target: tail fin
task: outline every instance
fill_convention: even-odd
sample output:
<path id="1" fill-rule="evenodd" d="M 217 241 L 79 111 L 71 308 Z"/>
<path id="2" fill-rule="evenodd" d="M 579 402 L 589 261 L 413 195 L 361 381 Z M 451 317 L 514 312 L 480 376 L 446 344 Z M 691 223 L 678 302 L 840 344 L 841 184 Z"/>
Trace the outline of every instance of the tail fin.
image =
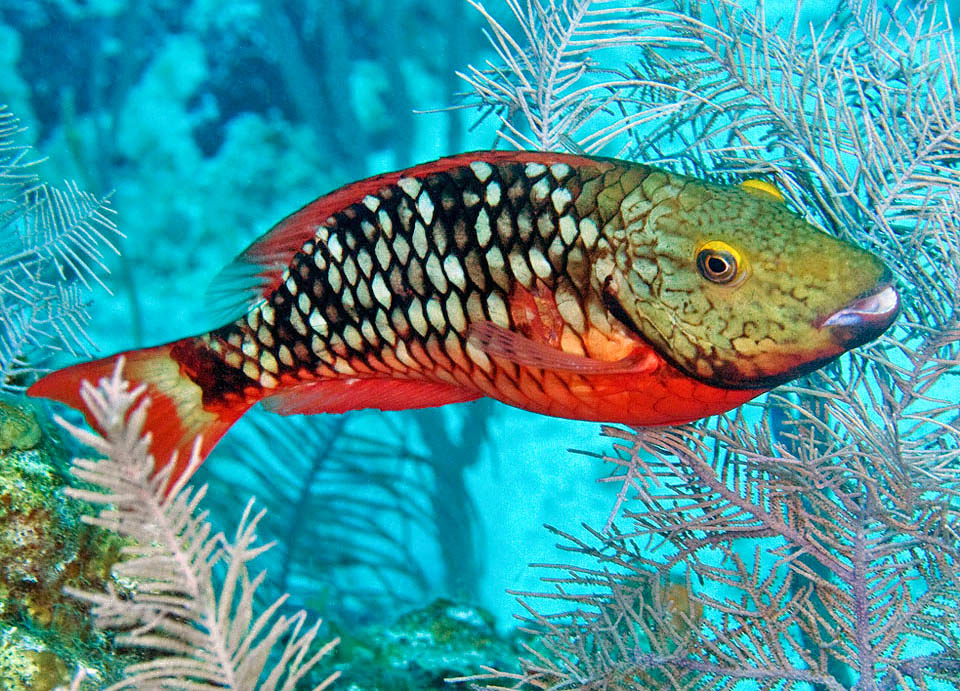
<path id="1" fill-rule="evenodd" d="M 233 423 L 247 411 L 249 405 L 239 403 L 229 408 L 220 405 L 215 411 L 203 408 L 202 388 L 184 374 L 180 364 L 171 354 L 175 347 L 193 340 L 189 338 L 160 346 L 130 351 L 102 359 L 75 365 L 47 374 L 28 389 L 28 395 L 57 400 L 84 412 L 91 425 L 96 426 L 79 396 L 83 379 L 95 384 L 102 378 L 112 376 L 118 355 L 125 356 L 124 377 L 134 385 L 145 384 L 151 401 L 147 413 L 146 428 L 152 435 L 151 450 L 158 468 L 167 464 L 173 453 L 177 454 L 171 482 L 181 475 L 189 461 L 195 438 L 202 434 L 201 458 L 205 458 Z"/>

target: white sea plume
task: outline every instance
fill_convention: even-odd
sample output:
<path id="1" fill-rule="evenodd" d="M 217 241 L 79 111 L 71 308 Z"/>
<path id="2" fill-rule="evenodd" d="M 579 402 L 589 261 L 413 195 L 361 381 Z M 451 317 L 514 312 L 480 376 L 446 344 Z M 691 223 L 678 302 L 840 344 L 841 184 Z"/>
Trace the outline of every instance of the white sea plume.
<path id="1" fill-rule="evenodd" d="M 171 483 L 172 462 L 154 473 L 154 459 L 150 451 L 150 435 L 143 430 L 148 402 L 142 386 L 132 390 L 123 378 L 121 357 L 112 377 L 94 385 L 84 382 L 81 396 L 101 433 L 89 432 L 58 419 L 78 440 L 101 454 L 101 459 L 75 459 L 70 472 L 93 489 L 69 488 L 70 496 L 101 507 L 97 516 L 83 519 L 132 540 L 113 569 L 114 576 L 134 585 L 131 593 L 68 590 L 71 594 L 90 603 L 98 626 L 118 631 L 117 643 L 147 649 L 155 656 L 127 667 L 124 678 L 109 689 L 224 689 L 272 691 L 293 691 L 304 677 L 337 643 L 336 639 L 318 648 L 314 645 L 320 622 L 307 627 L 305 611 L 288 617 L 277 614 L 286 597 L 277 599 L 260 613 L 254 612 L 254 596 L 264 577 L 263 571 L 251 579 L 247 564 L 273 545 L 256 545 L 256 528 L 265 511 L 254 514 L 252 498 L 247 504 L 232 540 L 213 532 L 200 505 L 207 487 L 196 489 L 186 483 L 200 462 L 196 447 L 187 470 Z M 339 674 L 326 676 L 314 689 L 325 689 Z"/>

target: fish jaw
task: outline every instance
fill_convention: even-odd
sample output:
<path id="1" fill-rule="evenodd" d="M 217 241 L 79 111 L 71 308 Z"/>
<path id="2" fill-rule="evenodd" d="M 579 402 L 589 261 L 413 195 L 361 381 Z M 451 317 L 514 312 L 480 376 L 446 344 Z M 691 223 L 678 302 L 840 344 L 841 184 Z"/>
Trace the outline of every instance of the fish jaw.
<path id="1" fill-rule="evenodd" d="M 845 350 L 854 348 L 875 339 L 887 330 L 896 318 L 900 310 L 899 295 L 894 286 L 888 282 L 877 290 L 865 296 L 855 299 L 839 310 L 826 317 L 819 326 L 820 329 L 826 329 L 834 342 Z"/>
<path id="2" fill-rule="evenodd" d="M 735 389 L 773 388 L 821 368 L 843 354 L 879 337 L 893 324 L 900 310 L 899 294 L 889 280 L 885 280 L 874 291 L 851 300 L 841 308 L 813 321 L 813 330 L 803 348 L 788 344 L 753 357 L 749 362 L 740 362 L 737 369 L 718 370 L 724 381 L 716 386 Z"/>

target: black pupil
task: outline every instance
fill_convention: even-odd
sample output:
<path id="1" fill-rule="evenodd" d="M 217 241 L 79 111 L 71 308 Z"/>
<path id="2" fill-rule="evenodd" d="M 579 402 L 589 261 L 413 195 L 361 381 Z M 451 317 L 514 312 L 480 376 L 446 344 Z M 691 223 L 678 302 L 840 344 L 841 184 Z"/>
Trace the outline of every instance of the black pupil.
<path id="1" fill-rule="evenodd" d="M 724 274 L 728 269 L 727 261 L 721 257 L 715 255 L 708 258 L 707 262 L 707 266 L 710 272 L 716 275 Z"/>

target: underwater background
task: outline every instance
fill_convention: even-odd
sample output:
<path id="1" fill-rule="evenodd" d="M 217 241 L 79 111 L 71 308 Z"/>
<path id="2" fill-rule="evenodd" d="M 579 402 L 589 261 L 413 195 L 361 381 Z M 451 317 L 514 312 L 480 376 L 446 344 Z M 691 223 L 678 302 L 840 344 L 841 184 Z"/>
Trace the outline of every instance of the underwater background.
<path id="1" fill-rule="evenodd" d="M 524 51 L 497 39 L 552 23 L 603 22 L 628 3 L 425 0 L 0 0 L 0 100 L 19 121 L 15 145 L 32 147 L 30 172 L 56 186 L 67 180 L 113 209 L 118 235 L 105 231 L 115 248 L 93 258 L 98 278 L 66 312 L 88 315 L 82 328 L 100 355 L 166 342 L 220 325 L 205 290 L 219 270 L 278 220 L 319 196 L 351 181 L 462 151 L 520 146 L 650 159 L 649 143 L 664 135 L 657 122 L 631 118 L 609 101 L 533 132 L 535 120 L 491 88 L 493 81 L 515 88 L 509 76 L 478 72 Z M 266 604 L 289 592 L 284 608 L 324 619 L 320 637 L 342 636 L 340 658 L 318 663 L 328 672 L 336 665 L 391 668 L 390 682 L 365 680 L 355 669 L 341 680 L 345 688 L 425 688 L 421 669 L 434 665 L 437 678 L 482 673 L 484 664 L 506 670 L 504 687 L 555 688 L 689 688 L 696 666 L 650 678 L 628 672 L 608 650 L 593 667 L 559 666 L 531 681 L 534 665 L 516 666 L 515 615 L 532 616 L 508 591 L 540 592 L 542 573 L 530 563 L 593 564 L 599 553 L 544 529 L 545 523 L 589 541 L 603 530 L 637 491 L 636 477 L 621 466 L 643 455 L 648 465 L 667 442 L 608 430 L 621 446 L 600 435 L 601 424 L 547 418 L 484 400 L 435 409 L 284 418 L 255 409 L 234 426 L 194 478 L 210 485 L 204 503 L 214 527 L 231 535 L 251 495 L 267 513 L 256 529 L 261 542 L 277 541 L 255 564 L 268 573 L 257 597 Z M 866 672 L 836 672 L 837 686 L 806 678 L 748 679 L 711 672 L 703 688 L 958 688 L 955 537 L 948 529 L 935 548 L 947 555 L 937 565 L 941 600 L 922 604 L 943 615 L 942 630 L 927 638 L 923 623 L 911 623 L 898 650 L 917 651 L 918 671 L 934 657 L 952 662 L 918 677 L 886 660 L 887 680 L 865 686 Z M 941 239 L 941 258 L 955 272 L 945 277 L 943 338 L 932 346 L 944 380 L 923 393 L 941 401 L 922 423 L 941 435 L 919 440 L 942 455 L 935 476 L 946 496 L 938 498 L 941 524 L 956 527 L 957 438 L 956 287 L 956 247 Z M 767 2 L 763 20 L 775 35 L 791 38 L 790 26 L 824 27 L 836 13 L 865 16 L 904 18 L 927 5 L 812 2 Z M 634 59 L 635 46 L 594 36 L 598 73 L 588 83 L 645 108 L 667 107 L 632 83 L 629 98 L 605 82 L 601 67 Z M 429 662 L 403 643 L 442 628 L 465 625 L 466 637 Z M 944 106 L 952 128 L 934 135 L 945 156 L 934 165 L 937 176 L 958 179 L 957 113 Z M 678 3 L 721 31 L 733 4 Z M 814 644 L 794 649 L 776 664 L 811 669 L 825 653 Z M 77 352 L 46 353 L 45 369 L 80 360 L 86 336 L 66 336 Z M 809 182 L 781 165 L 790 201 L 800 208 Z M 691 145 L 677 165 L 702 173 L 714 158 L 695 160 Z M 666 523 L 636 539 L 649 546 L 678 526 Z M 772 419 L 761 403 L 747 412 L 745 428 Z M 699 614 L 678 622 L 666 617 L 678 639 L 688 634 Z M 959 21 L 957 4 L 928 4 L 940 16 Z M 809 212 L 840 235 L 848 220 Z M 926 593 L 929 565 L 904 588 Z M 564 598 L 535 605 L 536 612 L 568 610 Z M 607 563 L 590 578 L 571 575 L 573 585 L 602 581 Z M 658 152 L 667 161 L 685 136 L 678 126 L 674 143 Z M 794 415 L 802 392 L 793 392 L 783 415 Z M 958 200 L 957 185 L 929 204 Z M 758 5 L 742 2 L 745 17 L 756 19 Z M 934 188 L 946 184 L 930 175 L 917 177 Z M 684 45 L 669 44 L 660 55 L 681 53 Z M 389 655 L 377 644 L 401 640 Z M 756 546 L 744 545 L 742 557 L 749 562 Z M 717 657 L 735 666 L 738 658 L 724 652 Z M 571 57 L 589 63 L 591 50 Z M 503 648 L 484 647 L 502 636 Z"/>

